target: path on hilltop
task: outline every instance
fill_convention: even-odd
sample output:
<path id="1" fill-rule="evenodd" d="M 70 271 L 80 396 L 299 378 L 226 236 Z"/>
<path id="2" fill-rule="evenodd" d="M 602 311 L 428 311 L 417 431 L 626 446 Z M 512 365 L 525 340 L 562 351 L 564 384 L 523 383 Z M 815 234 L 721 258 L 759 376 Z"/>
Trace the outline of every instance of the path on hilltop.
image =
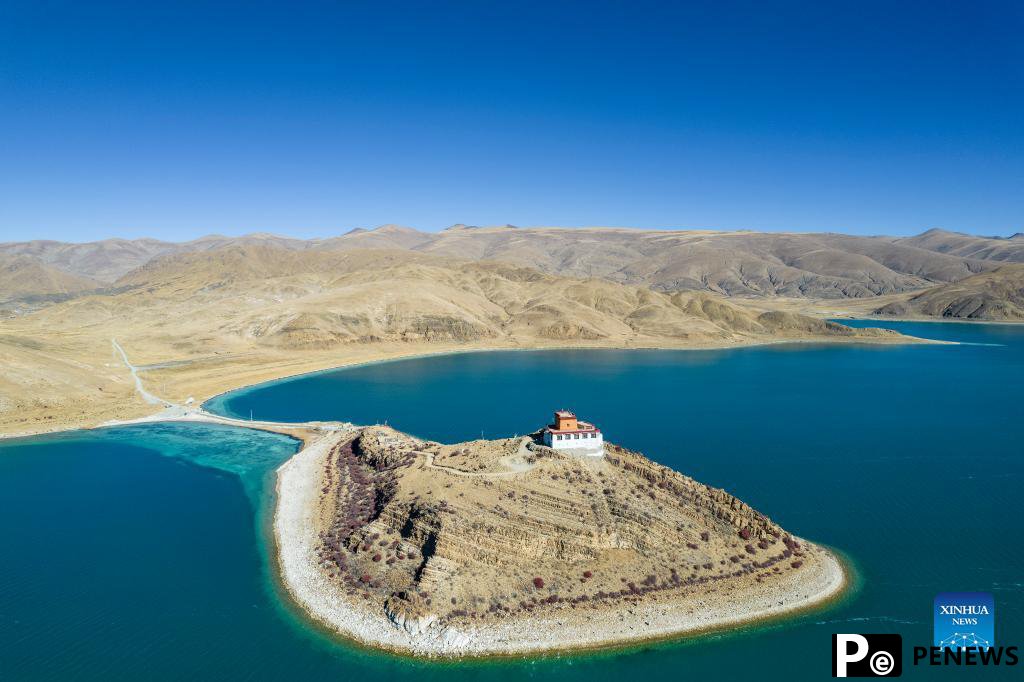
<path id="1" fill-rule="evenodd" d="M 529 472 L 537 466 L 536 462 L 531 463 L 526 460 L 529 453 L 528 447 L 529 437 L 522 437 L 516 453 L 499 458 L 498 462 L 507 468 L 507 471 L 497 472 L 470 472 L 443 465 L 436 464 L 434 460 L 434 453 L 430 451 L 418 451 L 427 457 L 426 467 L 465 477 L 494 478 L 505 478 Z"/>

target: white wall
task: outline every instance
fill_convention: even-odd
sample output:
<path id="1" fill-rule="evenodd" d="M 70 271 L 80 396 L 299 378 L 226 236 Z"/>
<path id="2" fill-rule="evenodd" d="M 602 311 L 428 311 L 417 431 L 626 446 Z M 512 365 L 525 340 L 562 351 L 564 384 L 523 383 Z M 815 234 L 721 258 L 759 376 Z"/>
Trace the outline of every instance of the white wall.
<path id="1" fill-rule="evenodd" d="M 553 440 L 553 434 L 546 430 L 544 432 L 544 442 L 547 446 L 559 451 L 570 451 L 576 454 L 583 454 L 600 456 L 603 452 L 603 435 L 599 431 L 596 438 L 584 438 L 582 433 L 580 438 L 573 438 L 573 434 L 562 434 L 570 437 L 566 440 Z"/>

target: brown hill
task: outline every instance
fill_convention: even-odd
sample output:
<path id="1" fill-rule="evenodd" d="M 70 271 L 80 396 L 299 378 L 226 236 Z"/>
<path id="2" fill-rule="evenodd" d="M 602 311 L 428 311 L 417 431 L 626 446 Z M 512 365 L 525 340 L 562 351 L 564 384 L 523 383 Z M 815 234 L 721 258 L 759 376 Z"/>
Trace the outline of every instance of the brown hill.
<path id="1" fill-rule="evenodd" d="M 549 273 L 578 277 L 599 277 L 623 283 L 646 286 L 660 291 L 705 290 L 730 296 L 762 297 L 773 296 L 828 298 L 861 297 L 918 289 L 936 281 L 952 281 L 992 267 L 985 263 L 897 244 L 888 238 L 837 235 L 735 232 L 685 232 L 614 229 L 573 229 L 546 228 L 526 229 L 489 228 L 445 233 L 419 250 L 473 259 L 493 259 L 535 267 Z"/>
<path id="2" fill-rule="evenodd" d="M 597 279 L 580 280 L 544 274 L 534 269 L 487 261 L 477 262 L 390 250 L 312 251 L 298 252 L 267 246 L 234 246 L 203 253 L 185 253 L 159 258 L 119 279 L 116 286 L 127 291 L 114 297 L 127 313 L 138 316 L 154 310 L 162 315 L 179 308 L 203 310 L 202 317 L 229 335 L 287 347 L 325 347 L 350 341 L 473 340 L 504 337 L 559 340 L 642 339 L 696 339 L 702 341 L 735 341 L 745 335 L 847 335 L 850 330 L 796 314 L 783 314 L 735 305 L 721 298 L 698 292 L 663 293 Z M 96 302 L 83 301 L 58 313 L 75 317 Z"/>
<path id="3" fill-rule="evenodd" d="M 175 245 L 151 240 L 110 240 L 88 244 L 60 244 L 52 241 L 0 245 L 0 252 L 30 253 L 63 270 L 110 282 L 158 256 L 215 250 L 235 246 L 270 246 L 295 251 L 336 251 L 356 249 L 397 249 L 441 255 L 466 260 L 498 260 L 552 274 L 577 278 L 598 278 L 665 291 L 701 290 L 743 297 L 859 298 L 918 290 L 939 283 L 954 281 L 999 266 L 987 257 L 1007 254 L 977 247 L 967 255 L 941 252 L 931 238 L 920 240 L 819 234 L 689 231 L 659 231 L 604 228 L 532 228 L 456 226 L 435 234 L 404 227 L 388 225 L 372 230 L 356 230 L 331 239 L 303 240 L 259 234 L 233 238 L 214 236 Z M 1015 241 L 988 239 L 986 243 Z"/>
<path id="4" fill-rule="evenodd" d="M 46 240 L 0 243 L 0 254 L 30 256 L 55 269 L 101 282 L 110 283 L 129 272 L 159 257 L 170 254 L 209 251 L 236 245 L 265 245 L 297 250 L 311 248 L 320 242 L 296 239 L 261 233 L 256 233 L 240 237 L 208 236 L 188 242 L 174 243 L 150 239 L 111 239 L 86 243 L 69 243 Z"/>
<path id="5" fill-rule="evenodd" d="M 129 271 L 144 264 L 155 257 L 176 250 L 178 245 L 151 239 L 126 240 L 122 239 L 110 239 L 87 243 L 68 243 L 49 240 L 38 240 L 27 242 L 12 242 L 0 244 L 0 254 L 31 256 L 51 267 L 70 274 L 105 282 L 109 282 Z"/>
<path id="6" fill-rule="evenodd" d="M 775 313 L 757 302 L 728 299 L 704 292 L 663 292 L 596 279 L 571 279 L 498 262 L 475 262 L 415 252 L 391 250 L 291 250 L 277 246 L 236 245 L 208 251 L 171 254 L 152 261 L 119 279 L 112 288 L 0 323 L 0 357 L 24 368 L 17 376 L 31 377 L 33 361 L 42 377 L 56 347 L 67 362 L 122 364 L 111 351 L 111 338 L 118 338 L 136 363 L 156 365 L 145 373 L 157 394 L 178 402 L 261 380 L 362 360 L 467 348 L 574 346 L 621 347 L 698 347 L 735 345 L 777 340 L 898 339 L 898 335 L 875 330 L 853 330 L 794 313 Z M 49 388 L 64 380 L 8 386 L 13 399 L 7 425 L 30 423 L 40 415 L 87 411 L 86 392 Z M 49 351 L 5 347 L 3 338 L 30 339 Z"/>
<path id="7" fill-rule="evenodd" d="M 44 264 L 39 259 L 23 255 L 9 255 L 0 253 L 0 302 L 25 298 L 59 297 L 66 294 L 97 289 L 101 283 L 91 279 L 70 274 Z"/>
<path id="8" fill-rule="evenodd" d="M 976 259 L 1012 262 L 1024 262 L 1024 234 L 1018 233 L 1009 238 L 985 237 L 964 234 L 937 229 L 933 229 L 916 236 L 899 240 L 899 243 L 913 246 L 941 253 Z"/>
<path id="9" fill-rule="evenodd" d="M 901 300 L 890 303 L 876 310 L 875 314 L 906 317 L 911 316 L 922 316 L 991 321 L 1024 321 L 1024 264 L 1004 265 L 996 270 L 964 279 L 958 282 L 935 287 Z"/>

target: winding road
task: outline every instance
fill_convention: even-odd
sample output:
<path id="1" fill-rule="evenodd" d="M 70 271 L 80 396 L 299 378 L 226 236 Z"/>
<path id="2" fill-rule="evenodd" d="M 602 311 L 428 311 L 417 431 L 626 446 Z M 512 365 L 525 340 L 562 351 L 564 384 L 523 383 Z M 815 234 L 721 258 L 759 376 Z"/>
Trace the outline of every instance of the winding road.
<path id="1" fill-rule="evenodd" d="M 186 421 L 212 423 L 250 428 L 292 435 L 297 431 L 334 432 L 356 430 L 357 426 L 346 422 L 280 422 L 247 420 L 222 416 L 207 412 L 200 406 L 180 405 L 158 397 L 146 390 L 136 366 L 132 364 L 126 352 L 116 339 L 112 339 L 113 348 L 118 352 L 131 373 L 138 393 L 148 404 L 161 405 L 164 409 L 151 415 L 131 420 L 117 420 L 106 423 L 102 426 L 126 425 L 144 423 L 178 421 Z"/>

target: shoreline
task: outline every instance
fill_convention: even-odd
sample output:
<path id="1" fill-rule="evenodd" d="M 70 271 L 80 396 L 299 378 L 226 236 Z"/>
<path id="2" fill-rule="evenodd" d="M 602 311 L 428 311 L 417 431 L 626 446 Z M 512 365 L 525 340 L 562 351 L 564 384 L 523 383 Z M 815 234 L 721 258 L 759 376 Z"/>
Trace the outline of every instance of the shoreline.
<path id="1" fill-rule="evenodd" d="M 975 320 L 956 318 L 910 317 L 873 316 L 873 315 L 864 316 L 852 315 L 848 313 L 841 313 L 824 319 L 835 320 L 852 320 L 868 322 L 899 322 L 922 323 L 945 323 L 975 325 L 1004 325 L 1015 326 L 1024 325 L 1024 320 Z"/>
<path id="2" fill-rule="evenodd" d="M 852 339 L 781 339 L 717 345 L 683 346 L 568 345 L 542 346 L 529 347 L 513 346 L 475 347 L 422 353 L 402 354 L 371 360 L 361 360 L 318 369 L 299 372 L 226 389 L 200 401 L 198 406 L 209 414 L 229 419 L 242 419 L 234 416 L 210 411 L 207 406 L 211 401 L 231 393 L 241 392 L 265 385 L 276 384 L 336 371 L 353 369 L 388 363 L 464 354 L 500 352 L 536 352 L 577 350 L 600 351 L 666 351 L 699 352 L 742 350 L 781 345 L 855 345 L 878 346 L 901 345 L 961 345 L 961 342 L 902 335 L 895 339 L 872 339 L 868 337 Z"/>
<path id="3" fill-rule="evenodd" d="M 212 412 L 206 408 L 210 402 L 227 394 L 251 389 L 262 385 L 288 381 L 343 369 L 348 369 L 404 360 L 414 360 L 468 353 L 503 352 L 534 352 L 564 350 L 681 351 L 718 351 L 789 345 L 856 345 L 879 346 L 902 345 L 958 345 L 958 342 L 923 338 L 899 334 L 895 338 L 875 337 L 834 337 L 749 339 L 730 343 L 662 345 L 591 344 L 513 345 L 488 345 L 450 348 L 428 352 L 390 353 L 385 350 L 382 356 L 369 359 L 338 360 L 327 366 L 277 376 L 263 377 L 238 385 L 221 381 L 228 386 L 204 397 L 204 392 L 197 392 L 196 406 L 191 411 L 199 410 L 212 416 L 244 421 L 244 418 Z M 160 415 L 169 409 L 177 408 L 181 410 L 187 409 L 161 396 L 152 396 L 161 402 L 158 409 L 128 420 L 109 420 L 97 423 L 88 421 L 75 425 L 56 425 L 51 429 L 40 423 L 40 428 L 16 432 L 0 433 L 0 439 L 19 438 L 78 430 L 86 430 L 111 425 L 167 420 Z M 139 395 L 140 401 L 147 402 L 145 396 Z M 141 373 L 147 369 L 136 367 Z M 128 362 L 129 369 L 135 367 Z"/>
<path id="4" fill-rule="evenodd" d="M 276 587 L 304 619 L 334 638 L 369 650 L 422 659 L 483 659 L 621 650 L 654 642 L 687 640 L 714 632 L 738 630 L 766 622 L 784 620 L 828 607 L 848 594 L 851 585 L 850 572 L 839 557 L 823 547 L 822 564 L 809 581 L 802 575 L 769 595 L 725 604 L 723 608 L 713 608 L 714 615 L 694 613 L 704 602 L 633 604 L 595 614 L 595 625 L 566 639 L 566 628 L 556 615 L 480 628 L 467 633 L 445 631 L 435 638 L 419 641 L 393 625 L 383 614 L 361 613 L 342 599 L 321 601 L 318 570 L 310 566 L 313 538 L 302 536 L 313 524 L 303 522 L 311 493 L 314 503 L 319 485 L 315 469 L 332 444 L 345 437 L 355 425 L 327 425 L 320 423 L 251 422 L 205 411 L 205 401 L 197 411 L 149 416 L 87 428 L 110 428 L 135 424 L 170 422 L 206 422 L 286 434 L 300 442 L 296 452 L 274 472 L 271 507 L 265 512 L 274 551 L 267 557 Z M 457 353 L 511 350 L 537 351 L 555 348 L 492 348 L 443 351 L 413 357 L 430 357 Z M 409 359 L 405 356 L 358 363 L 297 374 L 296 377 L 343 368 Z M 818 340 L 782 340 L 728 348 L 794 343 L 814 343 Z M 689 350 L 717 350 L 721 348 L 695 348 Z M 784 605 L 775 605 L 781 595 Z"/>
<path id="5" fill-rule="evenodd" d="M 411 634 L 393 624 L 384 614 L 358 608 L 324 577 L 315 562 L 316 522 L 321 469 L 325 457 L 342 436 L 326 435 L 294 455 L 277 469 L 272 526 L 277 582 L 305 618 L 334 637 L 360 647 L 418 659 L 479 659 L 532 656 L 624 649 L 653 642 L 688 639 L 719 631 L 740 629 L 828 608 L 848 594 L 853 584 L 852 572 L 839 555 L 821 546 L 822 562 L 809 581 L 805 575 L 787 580 L 780 589 L 708 609 L 714 614 L 700 611 L 708 606 L 703 600 L 677 603 L 639 603 L 595 613 L 588 628 L 570 630 L 557 614 L 462 629 L 425 627 L 419 634 Z"/>

